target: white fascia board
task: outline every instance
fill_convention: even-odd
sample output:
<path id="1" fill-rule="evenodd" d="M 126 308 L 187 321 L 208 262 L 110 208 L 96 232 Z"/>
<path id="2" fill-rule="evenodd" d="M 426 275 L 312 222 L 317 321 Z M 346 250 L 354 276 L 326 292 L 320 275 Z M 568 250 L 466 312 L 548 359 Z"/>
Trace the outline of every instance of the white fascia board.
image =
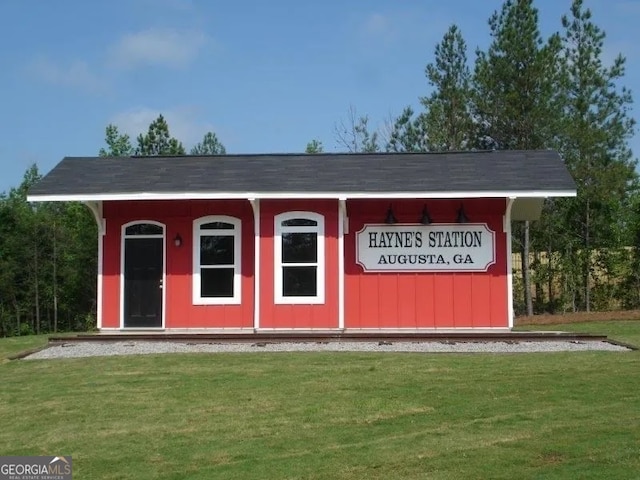
<path id="1" fill-rule="evenodd" d="M 93 194 L 34 195 L 27 196 L 27 201 L 32 202 L 86 201 L 119 201 L 152 200 L 188 200 L 241 199 L 245 200 L 252 199 L 350 199 L 444 199 L 471 198 L 536 198 L 559 197 L 576 197 L 576 190 L 548 191 L 541 190 L 537 191 L 453 191 L 427 192 L 399 192 L 395 193 L 385 192 L 353 192 L 349 193 L 341 192 L 332 193 L 326 192 L 283 192 L 279 193 L 233 192 L 205 192 L 133 193 Z"/>

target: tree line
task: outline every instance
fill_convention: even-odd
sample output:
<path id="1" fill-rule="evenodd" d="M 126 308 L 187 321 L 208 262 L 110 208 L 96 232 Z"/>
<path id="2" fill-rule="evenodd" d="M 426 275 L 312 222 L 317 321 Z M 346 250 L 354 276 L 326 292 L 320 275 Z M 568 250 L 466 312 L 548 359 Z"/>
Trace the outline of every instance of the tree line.
<path id="1" fill-rule="evenodd" d="M 541 33 L 534 0 L 507 0 L 488 20 L 491 43 L 486 50 L 477 49 L 472 63 L 462 30 L 452 24 L 434 50 L 433 61 L 424 68 L 429 95 L 419 98 L 419 112 L 408 107 L 381 128 L 371 128 L 368 115 L 360 116 L 352 106 L 344 119 L 334 125 L 336 148 L 353 152 L 429 152 L 483 149 L 555 149 L 561 154 L 578 186 L 578 197 L 546 200 L 540 221 L 514 223 L 513 245 L 520 261 L 514 285 L 517 314 L 640 308 L 640 204 L 636 163 L 629 146 L 636 124 L 630 114 L 632 95 L 622 84 L 625 72 L 625 59 L 619 55 L 607 66 L 603 57 L 605 34 L 596 24 L 582 0 L 575 0 L 561 19 L 561 30 L 545 38 Z M 69 203 L 27 204 L 26 192 L 41 177 L 35 165 L 28 169 L 21 184 L 0 195 L 0 336 L 95 328 L 97 239 L 95 223 L 86 206 Z M 161 115 L 134 141 L 114 125 L 107 125 L 101 156 L 186 155 L 182 141 L 171 136 L 167 122 Z M 188 152 L 197 155 L 226 154 L 225 147 L 212 131 Z M 325 146 L 316 138 L 306 144 L 306 153 L 321 153 Z"/>

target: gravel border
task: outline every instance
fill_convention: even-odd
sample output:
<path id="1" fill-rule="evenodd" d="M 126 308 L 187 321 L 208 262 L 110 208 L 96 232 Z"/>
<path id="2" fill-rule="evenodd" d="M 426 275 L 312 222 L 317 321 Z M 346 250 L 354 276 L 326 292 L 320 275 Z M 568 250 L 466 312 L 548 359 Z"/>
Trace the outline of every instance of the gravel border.
<path id="1" fill-rule="evenodd" d="M 205 353 L 282 352 L 389 352 L 440 353 L 522 353 L 576 351 L 614 351 L 618 352 L 631 351 L 631 348 L 603 341 L 556 341 L 533 341 L 519 342 L 515 341 L 469 342 L 437 341 L 395 342 L 350 342 L 346 341 L 334 342 L 293 342 L 219 343 L 198 343 L 139 341 L 124 341 L 104 343 L 90 342 L 68 343 L 49 347 L 24 357 L 25 360 L 127 355 L 175 353 Z"/>

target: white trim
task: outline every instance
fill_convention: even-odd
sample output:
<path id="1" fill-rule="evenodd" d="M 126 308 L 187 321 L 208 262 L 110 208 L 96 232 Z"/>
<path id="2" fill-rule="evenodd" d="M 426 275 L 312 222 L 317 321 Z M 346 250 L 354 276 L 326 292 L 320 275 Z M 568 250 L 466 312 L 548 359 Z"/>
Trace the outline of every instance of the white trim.
<path id="1" fill-rule="evenodd" d="M 506 260 L 507 278 L 507 304 L 508 324 L 508 328 L 512 329 L 514 325 L 513 285 L 512 250 L 512 237 L 511 212 L 515 199 L 516 198 L 508 198 L 506 204 L 506 208 L 504 218 L 504 231 L 506 235 L 506 252 L 507 256 Z"/>
<path id="2" fill-rule="evenodd" d="M 161 238 L 163 243 L 162 264 L 162 302 L 161 327 L 146 327 L 142 329 L 165 329 L 166 301 L 166 225 L 160 222 L 152 220 L 142 219 L 128 222 L 121 226 L 120 239 L 120 329 L 132 330 L 139 327 L 124 327 L 124 291 L 125 277 L 124 273 L 125 265 L 125 240 L 128 238 Z M 126 235 L 126 228 L 138 224 L 152 224 L 162 227 L 162 234 L 154 235 Z"/>
<path id="3" fill-rule="evenodd" d="M 180 192 L 154 193 L 146 192 L 124 193 L 40 195 L 31 195 L 26 198 L 30 202 L 79 201 L 151 200 L 177 200 L 200 199 L 242 199 L 246 200 L 251 198 L 272 199 L 374 199 L 420 199 L 495 198 L 507 198 L 511 197 L 524 198 L 573 197 L 577 195 L 576 190 L 555 190 L 508 191 L 446 191 L 424 192 L 302 192 L 204 192 Z"/>
<path id="4" fill-rule="evenodd" d="M 155 332 L 162 333 L 168 330 L 172 330 L 171 328 L 159 327 L 128 327 L 124 328 L 106 328 L 102 331 L 110 330 L 119 331 L 133 334 L 141 332 Z"/>
<path id="5" fill-rule="evenodd" d="M 412 273 L 452 273 L 475 272 L 487 272 L 496 262 L 496 232 L 485 222 L 470 222 L 465 224 L 455 223 L 433 223 L 429 225 L 425 225 L 412 223 L 396 223 L 392 225 L 381 223 L 365 223 L 361 229 L 355 233 L 355 242 L 356 264 L 360 266 L 364 272 L 375 273 L 387 273 L 391 272 Z M 394 266 L 389 269 L 378 267 L 375 259 L 380 258 L 377 254 L 372 261 L 370 254 L 366 258 L 360 247 L 360 238 L 368 229 L 381 228 L 385 231 L 398 228 L 399 227 L 406 227 L 425 231 L 429 231 L 434 228 L 446 228 L 450 227 L 464 230 L 475 227 L 483 227 L 491 240 L 491 259 L 476 268 L 466 267 L 462 263 L 460 268 L 456 268 L 452 267 L 448 264 L 443 265 L 443 268 L 432 267 L 428 264 L 424 265 L 424 268 L 401 268 Z M 389 253 L 397 253 L 397 249 L 391 249 Z M 371 250 L 367 247 L 366 251 Z M 411 253 L 415 253 L 414 249 Z"/>
<path id="6" fill-rule="evenodd" d="M 164 329 L 158 328 L 130 328 L 124 329 L 110 327 L 101 329 L 101 333 L 121 332 L 124 339 L 129 334 L 134 334 L 142 332 L 149 333 L 156 333 L 160 335 L 164 333 L 219 333 L 223 334 L 236 333 L 241 333 L 250 336 L 255 333 L 266 333 L 270 332 L 293 333 L 298 334 L 308 332 L 347 333 L 378 333 L 382 334 L 387 333 L 440 333 L 445 334 L 448 332 L 462 333 L 467 332 L 472 334 L 486 332 L 496 333 L 497 332 L 503 332 L 507 333 L 511 331 L 504 327 L 454 327 L 432 328 L 350 328 L 346 329 L 330 328 L 261 328 L 257 330 L 251 327 L 232 327 L 226 328 L 222 327 L 202 328 L 168 328 Z M 438 340 L 421 340 L 425 342 L 436 341 Z M 337 340 L 329 339 L 328 341 L 332 342 Z M 95 336 L 99 337 L 99 333 Z"/>
<path id="7" fill-rule="evenodd" d="M 254 330 L 260 328 L 260 276 L 260 247 L 261 243 L 260 238 L 260 201 L 257 199 L 249 199 L 252 208 L 254 221 L 254 303 Z"/>
<path id="8" fill-rule="evenodd" d="M 408 327 L 406 328 L 349 328 L 344 330 L 344 333 L 426 333 L 441 333 L 443 334 L 456 332 L 461 333 L 467 332 L 472 333 L 493 332 L 491 333 L 500 332 L 510 333 L 510 329 L 503 327 L 426 327 L 420 328 Z M 424 342 L 434 341 L 432 340 L 424 340 Z"/>
<path id="9" fill-rule="evenodd" d="M 103 205 L 102 201 L 98 201 L 90 202 L 92 201 L 83 202 L 89 209 L 93 215 L 97 225 L 98 229 L 98 233 L 104 234 L 106 229 L 104 217 L 103 212 Z"/>
<path id="10" fill-rule="evenodd" d="M 104 240 L 106 232 L 106 222 L 104 219 L 101 223 L 104 227 L 101 232 L 99 227 L 97 238 L 98 242 L 98 254 L 97 277 L 96 311 L 97 329 L 102 329 L 103 313 L 103 272 L 104 250 Z"/>
<path id="11" fill-rule="evenodd" d="M 324 332 L 329 333 L 343 333 L 345 329 L 341 329 L 334 327 L 302 327 L 298 328 L 284 327 L 276 327 L 272 328 L 263 328 L 259 329 L 256 333 L 268 333 L 272 332 L 287 333 L 293 333 L 297 334 L 309 332 L 318 333 Z"/>
<path id="12" fill-rule="evenodd" d="M 318 213 L 306 211 L 289 211 L 274 216 L 274 304 L 325 304 L 325 231 L 324 216 Z M 284 265 L 282 262 L 282 233 L 317 233 L 317 262 L 313 264 L 286 264 L 289 266 L 294 266 L 317 265 L 317 281 L 316 286 L 317 290 L 315 296 L 284 296 L 282 290 L 283 284 L 282 269 Z M 285 227 L 281 225 L 283 221 L 298 218 L 302 218 L 312 220 L 317 222 L 317 226 L 307 226 Z"/>
<path id="13" fill-rule="evenodd" d="M 456 332 L 461 333 L 465 332 L 474 333 L 482 333 L 483 331 L 492 332 L 501 332 L 510 333 L 509 329 L 505 327 L 444 327 L 440 328 L 432 327 L 417 328 L 413 327 L 401 328 L 348 328 L 344 329 L 332 328 L 310 328 L 306 327 L 298 328 L 292 328 L 283 327 L 279 328 L 262 328 L 256 333 L 271 332 L 279 332 L 284 333 L 289 332 L 294 333 L 317 332 L 327 332 L 333 333 L 337 332 L 346 334 L 353 333 L 367 333 L 378 334 L 391 333 L 440 333 L 444 334 L 448 332 Z M 434 341 L 436 340 L 423 340 L 425 342 Z M 328 341 L 332 341 L 330 338 Z"/>
<path id="14" fill-rule="evenodd" d="M 183 327 L 167 328 L 131 328 L 123 329 L 113 327 L 109 327 L 101 329 L 101 333 L 122 332 L 124 338 L 128 334 L 136 334 L 142 332 L 147 333 L 154 333 L 161 334 L 170 332 L 173 333 L 179 333 L 183 332 L 188 333 L 242 333 L 248 336 L 255 333 L 254 327 L 199 327 L 187 328 Z M 96 337 L 100 336 L 98 333 Z"/>
<path id="15" fill-rule="evenodd" d="M 344 247 L 344 233 L 348 226 L 344 224 L 348 221 L 346 211 L 346 200 L 339 200 L 338 205 L 338 328 L 344 329 L 345 325 L 345 270 Z"/>
<path id="16" fill-rule="evenodd" d="M 242 264 L 241 259 L 242 255 L 241 248 L 241 220 L 235 217 L 223 215 L 210 215 L 194 219 L 193 224 L 192 274 L 192 301 L 193 305 L 236 305 L 241 304 L 241 281 L 242 275 L 241 268 Z M 202 267 L 200 264 L 200 238 L 202 235 L 207 236 L 232 236 L 234 244 L 234 264 L 221 266 L 221 268 L 228 268 L 232 266 L 234 270 L 233 283 L 233 297 L 201 297 L 201 282 L 200 271 Z M 213 222 L 222 222 L 231 224 L 234 226 L 233 230 L 206 230 L 202 231 L 200 227 L 204 224 Z M 215 266 L 209 266 L 206 268 L 215 268 Z"/>
<path id="17" fill-rule="evenodd" d="M 127 238 L 144 239 L 154 238 L 158 238 L 162 236 L 161 234 L 149 234 L 133 235 L 125 234 Z M 138 222 L 136 221 L 133 225 L 137 224 L 138 223 L 152 223 L 150 222 Z M 131 224 L 128 226 L 132 226 Z"/>

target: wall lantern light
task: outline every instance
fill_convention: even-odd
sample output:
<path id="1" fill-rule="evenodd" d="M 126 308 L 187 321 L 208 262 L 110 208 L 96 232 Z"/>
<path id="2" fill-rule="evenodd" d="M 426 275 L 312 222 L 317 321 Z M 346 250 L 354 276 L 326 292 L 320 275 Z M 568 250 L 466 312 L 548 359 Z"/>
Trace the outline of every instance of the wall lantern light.
<path id="1" fill-rule="evenodd" d="M 392 207 L 390 204 L 387 213 L 387 215 L 385 221 L 386 224 L 396 224 L 397 222 L 397 220 L 393 212 Z"/>
<path id="2" fill-rule="evenodd" d="M 463 205 L 462 204 L 458 210 L 458 212 L 456 222 L 462 224 L 469 223 L 469 220 L 464 211 Z"/>
<path id="3" fill-rule="evenodd" d="M 420 219 L 420 223 L 424 225 L 429 225 L 433 222 L 428 212 L 426 204 L 425 204 L 423 208 L 422 214 Z"/>
<path id="4" fill-rule="evenodd" d="M 180 247 L 182 244 L 182 238 L 179 233 L 175 236 L 174 240 L 174 244 L 176 247 Z"/>

